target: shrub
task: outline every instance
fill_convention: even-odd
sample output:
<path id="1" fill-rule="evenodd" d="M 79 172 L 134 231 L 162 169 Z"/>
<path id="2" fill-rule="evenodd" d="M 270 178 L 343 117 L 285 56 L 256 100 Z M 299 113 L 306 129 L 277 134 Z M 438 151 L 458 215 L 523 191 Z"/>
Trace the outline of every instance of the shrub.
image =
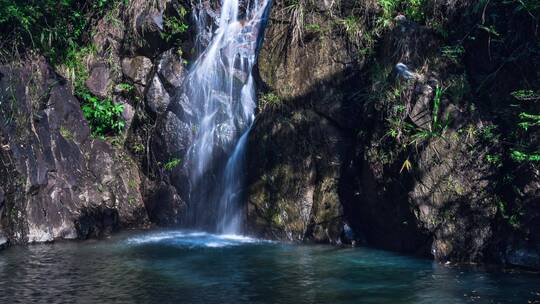
<path id="1" fill-rule="evenodd" d="M 103 138 L 105 136 L 120 132 L 125 128 L 125 121 L 123 120 L 121 115 L 123 111 L 124 107 L 123 105 L 115 104 L 109 99 L 105 99 L 101 100 L 86 93 L 83 97 L 84 102 L 82 106 L 83 115 L 88 122 L 92 130 L 92 134 Z"/>
<path id="2" fill-rule="evenodd" d="M 168 171 L 171 171 L 179 165 L 181 164 L 181 160 L 177 158 L 174 158 L 168 161 L 168 162 L 164 164 L 164 169 Z"/>
<path id="3" fill-rule="evenodd" d="M 259 109 L 262 110 L 269 108 L 276 108 L 282 105 L 282 102 L 279 96 L 272 92 L 271 92 L 264 94 L 259 97 Z"/>
<path id="4" fill-rule="evenodd" d="M 16 1 L 10 0 L 0 0 L 0 33 L 2 37 L 0 45 L 2 49 L 13 49 L 23 52 L 27 49 L 36 49 L 51 60 L 53 64 L 61 62 L 66 56 L 70 50 L 76 49 L 81 46 L 91 22 L 103 14 L 109 6 L 123 2 L 124 0 L 46 0 L 35 1 L 21 0 Z"/>
<path id="5" fill-rule="evenodd" d="M 378 0 L 379 4 L 382 9 L 382 16 L 380 16 L 377 22 L 379 27 L 386 27 L 390 25 L 393 19 L 399 12 L 404 13 L 407 18 L 416 22 L 423 22 L 425 18 L 424 8 L 426 7 L 426 0 Z"/>
<path id="6" fill-rule="evenodd" d="M 164 22 L 164 29 L 161 34 L 162 38 L 168 42 L 172 42 L 176 40 L 178 36 L 188 31 L 188 26 L 186 20 L 187 10 L 181 5 L 178 11 L 178 16 L 166 16 Z"/>

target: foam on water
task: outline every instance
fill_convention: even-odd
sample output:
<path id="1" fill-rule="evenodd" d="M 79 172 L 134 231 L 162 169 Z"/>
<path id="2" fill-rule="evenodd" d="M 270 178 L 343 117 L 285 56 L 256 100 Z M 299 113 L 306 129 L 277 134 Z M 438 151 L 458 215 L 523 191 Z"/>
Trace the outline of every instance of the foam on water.
<path id="1" fill-rule="evenodd" d="M 204 247 L 211 248 L 217 248 L 262 243 L 269 243 L 272 241 L 262 240 L 241 235 L 227 234 L 222 235 L 203 232 L 183 231 L 162 231 L 160 232 L 155 232 L 135 237 L 128 238 L 125 242 L 129 245 L 162 244 L 190 248 L 200 248 Z"/>

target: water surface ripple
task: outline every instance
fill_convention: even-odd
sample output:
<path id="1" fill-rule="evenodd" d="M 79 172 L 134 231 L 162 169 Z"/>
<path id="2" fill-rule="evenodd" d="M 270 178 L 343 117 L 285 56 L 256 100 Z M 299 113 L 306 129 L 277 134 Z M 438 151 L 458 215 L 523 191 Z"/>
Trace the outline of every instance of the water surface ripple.
<path id="1" fill-rule="evenodd" d="M 119 234 L 105 241 L 69 242 L 13 248 L 0 252 L 0 303 L 295 303 L 529 303 L 540 300 L 540 275 L 532 273 L 477 270 L 467 267 L 445 267 L 429 261 L 366 248 L 340 248 L 318 245 L 309 246 L 285 244 L 232 235 L 216 235 L 198 232 L 180 231 L 145 231 Z"/>

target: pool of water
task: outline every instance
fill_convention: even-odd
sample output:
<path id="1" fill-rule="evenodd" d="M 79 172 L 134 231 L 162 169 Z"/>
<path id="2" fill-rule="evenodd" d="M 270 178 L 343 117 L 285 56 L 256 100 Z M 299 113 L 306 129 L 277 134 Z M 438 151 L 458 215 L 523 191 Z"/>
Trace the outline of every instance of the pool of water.
<path id="1" fill-rule="evenodd" d="M 231 235 L 215 235 L 204 233 L 181 231 L 146 231 L 122 233 L 103 241 L 61 242 L 55 244 L 14 247 L 0 252 L 0 303 L 280 303 L 518 303 L 540 303 L 540 275 L 533 273 L 495 270 L 489 271 L 463 267 L 448 267 L 424 260 L 367 248 L 342 248 L 318 245 L 307 246 L 278 243 Z"/>

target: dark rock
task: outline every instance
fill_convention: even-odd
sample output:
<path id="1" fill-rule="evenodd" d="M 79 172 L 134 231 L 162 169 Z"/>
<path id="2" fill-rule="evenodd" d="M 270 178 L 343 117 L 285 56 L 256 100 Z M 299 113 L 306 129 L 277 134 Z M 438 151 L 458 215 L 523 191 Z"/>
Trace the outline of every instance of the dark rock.
<path id="1" fill-rule="evenodd" d="M 165 89 L 161 82 L 159 76 L 155 75 L 152 80 L 147 92 L 146 99 L 148 107 L 152 113 L 158 114 L 162 114 L 167 108 L 169 104 L 170 100 L 169 93 Z"/>
<path id="2" fill-rule="evenodd" d="M 540 252 L 539 248 L 509 247 L 505 253 L 504 252 L 503 260 L 506 264 L 520 267 L 536 269 L 540 269 Z"/>
<path id="3" fill-rule="evenodd" d="M 118 212 L 116 209 L 108 208 L 97 208 L 95 209 L 83 209 L 79 218 L 76 220 L 75 225 L 79 239 L 98 238 L 112 233 L 118 230 L 120 226 Z"/>
<path id="4" fill-rule="evenodd" d="M 0 158 L 4 164 L 0 184 L 7 194 L 4 210 L 1 214 L 2 229 L 10 243 L 46 242 L 61 238 L 68 239 L 96 236 L 103 231 L 111 231 L 119 227 L 139 227 L 146 224 L 147 218 L 139 188 L 141 183 L 137 165 L 123 152 L 113 149 L 109 143 L 92 138 L 87 124 L 84 119 L 78 102 L 72 95 L 64 80 L 59 79 L 43 59 L 28 60 L 21 68 L 6 66 L 0 67 L 1 74 L 8 75 L 0 80 L 0 100 L 10 100 L 11 107 L 2 107 L 0 132 L 4 141 L 9 143 L 9 149 L 1 149 Z M 117 214 L 117 220 L 110 221 L 112 213 Z"/>
<path id="5" fill-rule="evenodd" d="M 189 124 L 186 123 L 179 119 L 174 113 L 170 111 L 164 114 L 163 119 L 159 121 L 155 131 L 154 143 L 155 151 L 160 153 L 163 157 L 160 159 L 166 159 L 167 157 L 183 157 L 189 148 L 193 139 L 193 131 Z"/>
<path id="6" fill-rule="evenodd" d="M 186 205 L 179 194 L 177 192 L 176 188 L 162 181 L 157 188 L 152 191 L 152 195 L 146 200 L 146 206 L 151 221 L 161 226 L 174 226 L 180 224 L 180 220 L 185 212 Z"/>
<path id="7" fill-rule="evenodd" d="M 273 115 L 266 113 L 259 117 L 250 133 L 248 160 L 249 183 L 247 196 L 248 230 L 261 236 L 294 241 L 313 240 L 311 241 L 339 243 L 344 226 L 338 189 L 340 176 L 343 164 L 340 153 L 347 144 L 347 137 L 327 119 L 310 110 L 297 110 L 287 115 Z"/>
<path id="8" fill-rule="evenodd" d="M 416 93 L 417 96 L 410 112 L 409 117 L 416 126 L 421 128 L 428 129 L 431 122 L 433 118 L 431 106 L 434 93 L 434 89 L 429 85 L 427 84 L 417 85 Z"/>
<path id="9" fill-rule="evenodd" d="M 124 106 L 122 114 L 122 118 L 124 119 L 125 123 L 125 130 L 129 130 L 132 124 L 136 114 L 136 111 L 132 105 L 125 101 L 121 103 L 124 105 L 122 106 Z"/>
<path id="10" fill-rule="evenodd" d="M 111 78 L 110 71 L 107 65 L 103 63 L 99 63 L 94 65 L 91 69 L 90 75 L 85 84 L 90 91 L 95 95 L 99 97 L 104 98 L 108 96 L 108 92 L 112 84 Z"/>
<path id="11" fill-rule="evenodd" d="M 151 138 L 151 152 L 154 162 L 159 165 L 156 169 L 159 173 L 159 187 L 155 188 L 157 192 L 149 195 L 147 202 L 147 207 L 153 218 L 161 224 L 167 225 L 171 225 L 181 222 L 180 216 L 184 215 L 181 211 L 185 209 L 185 205 L 189 194 L 189 178 L 187 164 L 185 162 L 188 150 L 193 140 L 193 130 L 190 124 L 180 120 L 176 114 L 170 111 L 168 111 L 160 116 L 153 134 Z M 174 168 L 167 170 L 164 169 L 164 165 L 172 160 L 177 160 L 181 163 Z M 159 201 L 159 198 L 169 198 L 172 200 L 165 202 Z"/>
<path id="12" fill-rule="evenodd" d="M 135 83 L 146 87 L 150 77 L 150 73 L 153 67 L 152 62 L 149 58 L 142 56 L 138 56 L 131 58 L 124 58 L 121 63 L 122 67 L 122 71 L 125 76 Z"/>
<path id="13" fill-rule="evenodd" d="M 172 90 L 179 88 L 182 84 L 187 74 L 187 71 L 183 63 L 184 62 L 183 58 L 176 53 L 173 48 L 162 54 L 158 64 L 158 74 L 161 80 L 170 93 L 174 93 Z"/>

